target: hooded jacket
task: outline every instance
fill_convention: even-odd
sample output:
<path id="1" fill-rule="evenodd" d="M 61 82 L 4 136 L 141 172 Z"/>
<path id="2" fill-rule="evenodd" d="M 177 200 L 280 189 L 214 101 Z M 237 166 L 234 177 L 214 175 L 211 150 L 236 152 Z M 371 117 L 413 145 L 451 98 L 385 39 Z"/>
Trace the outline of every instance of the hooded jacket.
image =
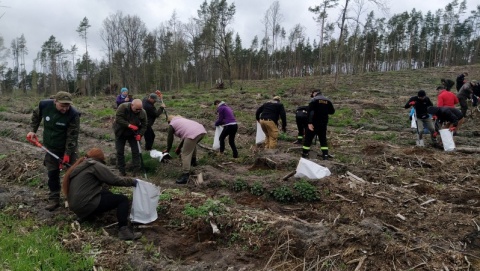
<path id="1" fill-rule="evenodd" d="M 437 98 L 437 106 L 440 107 L 445 107 L 443 106 L 450 107 L 455 107 L 455 105 L 459 103 L 458 97 L 453 93 L 447 90 L 440 90 L 439 94 Z"/>
<path id="2" fill-rule="evenodd" d="M 256 120 L 258 121 L 261 119 L 267 119 L 272 120 L 278 127 L 278 123 L 279 117 L 282 121 L 282 129 L 286 129 L 287 122 L 286 121 L 286 114 L 285 109 L 282 103 L 278 102 L 280 101 L 273 100 L 266 103 L 265 103 L 257 109 L 256 114 Z"/>
<path id="3" fill-rule="evenodd" d="M 236 121 L 233 110 L 223 102 L 221 102 L 218 107 L 217 109 L 218 117 L 217 121 L 215 122 L 215 126 L 223 125 L 234 124 L 236 123 Z"/>
<path id="4" fill-rule="evenodd" d="M 421 99 L 417 96 L 412 96 L 407 102 L 404 107 L 407 108 L 405 109 L 410 108 L 411 105 L 409 103 L 413 101 L 415 102 L 414 109 L 415 107 L 417 118 L 421 119 L 425 119 L 429 118 L 429 116 L 427 112 L 427 108 L 431 106 L 433 106 L 433 104 L 430 99 L 426 96 L 422 99 Z"/>
<path id="5" fill-rule="evenodd" d="M 98 206 L 101 198 L 100 193 L 103 190 L 102 185 L 105 184 L 116 186 L 134 186 L 134 178 L 116 176 L 106 165 L 92 158 L 87 158 L 73 169 L 70 175 L 70 179 L 69 190 L 67 198 L 69 204 L 69 208 L 80 218 L 84 218 L 91 214 Z"/>

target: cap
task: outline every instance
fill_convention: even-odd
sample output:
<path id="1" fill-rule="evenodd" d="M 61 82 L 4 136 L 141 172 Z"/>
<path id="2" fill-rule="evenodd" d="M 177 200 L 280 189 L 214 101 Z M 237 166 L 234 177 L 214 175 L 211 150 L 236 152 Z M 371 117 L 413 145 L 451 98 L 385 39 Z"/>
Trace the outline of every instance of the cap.
<path id="1" fill-rule="evenodd" d="M 71 104 L 73 103 L 72 99 L 72 95 L 70 93 L 62 91 L 59 91 L 54 97 L 55 100 L 60 103 L 67 104 Z"/>
<path id="2" fill-rule="evenodd" d="M 279 97 L 281 96 L 275 96 L 274 95 L 273 100 L 278 100 L 279 102 L 281 98 Z"/>
<path id="3" fill-rule="evenodd" d="M 158 94 L 152 93 L 149 95 L 149 98 L 155 100 L 156 102 L 160 102 L 160 100 L 157 95 Z"/>
<path id="4" fill-rule="evenodd" d="M 420 90 L 419 92 L 418 90 L 418 97 L 425 97 L 426 96 L 426 92 L 424 90 Z"/>

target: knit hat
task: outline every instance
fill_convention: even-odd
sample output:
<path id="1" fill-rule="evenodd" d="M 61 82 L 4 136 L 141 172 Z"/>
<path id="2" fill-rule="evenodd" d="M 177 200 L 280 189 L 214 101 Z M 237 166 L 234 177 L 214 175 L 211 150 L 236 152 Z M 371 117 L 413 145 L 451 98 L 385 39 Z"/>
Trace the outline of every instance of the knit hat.
<path id="1" fill-rule="evenodd" d="M 73 103 L 72 99 L 72 95 L 70 93 L 62 91 L 59 91 L 54 97 L 55 100 L 60 103 L 65 104 L 71 104 Z"/>
<path id="2" fill-rule="evenodd" d="M 158 94 L 152 93 L 149 95 L 149 98 L 154 100 L 156 102 L 160 102 L 160 100 L 158 96 L 156 95 Z"/>
<path id="3" fill-rule="evenodd" d="M 124 92 L 128 92 L 128 89 L 125 87 L 124 86 L 121 90 L 122 95 Z"/>
<path id="4" fill-rule="evenodd" d="M 418 90 L 418 97 L 425 97 L 426 96 L 426 92 L 424 90 L 420 90 L 419 92 Z"/>
<path id="5" fill-rule="evenodd" d="M 87 152 L 86 156 L 87 158 L 91 158 L 95 160 L 99 161 L 103 163 L 105 162 L 105 158 L 104 154 L 102 150 L 98 148 L 92 148 Z"/>

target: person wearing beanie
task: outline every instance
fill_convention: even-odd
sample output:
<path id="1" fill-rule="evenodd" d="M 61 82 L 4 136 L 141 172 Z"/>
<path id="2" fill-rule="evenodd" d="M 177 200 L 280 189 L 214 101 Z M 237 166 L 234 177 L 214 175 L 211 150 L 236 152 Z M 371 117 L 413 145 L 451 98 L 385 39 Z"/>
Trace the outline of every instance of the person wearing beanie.
<path id="1" fill-rule="evenodd" d="M 229 138 L 229 144 L 232 150 L 233 158 L 238 158 L 238 151 L 236 147 L 235 141 L 235 137 L 238 130 L 238 127 L 233 110 L 224 102 L 219 100 L 215 100 L 214 104 L 217 108 L 218 117 L 215 123 L 215 126 L 223 126 L 223 129 L 219 137 L 220 147 L 220 153 L 223 154 L 225 149 L 225 140 L 228 135 Z"/>
<path id="2" fill-rule="evenodd" d="M 307 116 L 308 114 L 308 128 L 306 134 L 305 141 L 302 148 L 302 158 L 308 158 L 309 156 L 310 147 L 316 134 L 318 136 L 320 143 L 320 147 L 322 154 L 323 160 L 328 160 L 330 156 L 327 141 L 327 127 L 329 119 L 329 115 L 333 115 L 335 111 L 333 104 L 329 99 L 323 96 L 320 89 L 314 89 L 315 95 L 308 105 Z"/>
<path id="3" fill-rule="evenodd" d="M 151 94 L 144 98 L 142 102 L 143 106 L 147 116 L 147 128 L 144 135 L 145 143 L 145 151 L 151 151 L 152 149 L 155 138 L 155 134 L 152 127 L 155 121 L 164 111 L 165 105 L 163 101 L 162 97 L 157 95 L 158 92 L 161 95 L 161 92 L 157 91 L 157 93 L 151 93 Z M 160 104 L 158 109 L 154 106 L 157 102 Z"/>
<path id="4" fill-rule="evenodd" d="M 456 81 L 456 88 L 458 93 L 460 89 L 464 84 L 466 82 L 465 77 L 469 76 L 468 75 L 468 72 L 463 72 L 463 73 L 457 76 Z"/>
<path id="5" fill-rule="evenodd" d="M 438 94 L 437 99 L 437 105 L 438 107 L 442 107 L 445 106 L 454 108 L 457 103 L 458 105 L 459 101 L 456 95 L 453 93 L 445 89 L 444 86 L 438 86 L 436 90 L 437 90 Z"/>
<path id="6" fill-rule="evenodd" d="M 427 108 L 427 112 L 433 116 L 433 118 L 439 125 L 436 124 L 435 126 L 438 131 L 438 127 L 447 128 L 454 132 L 453 135 L 457 135 L 457 131 L 459 130 L 465 119 L 461 111 L 455 108 L 445 107 L 438 107 L 432 106 Z"/>
<path id="7" fill-rule="evenodd" d="M 426 92 L 423 90 L 419 90 L 416 96 L 412 96 L 407 102 L 404 107 L 406 109 L 413 107 L 415 111 L 416 120 L 418 132 L 418 140 L 422 141 L 424 128 L 427 128 L 429 130 L 432 142 L 432 144 L 436 144 L 436 138 L 435 129 L 431 118 L 426 109 L 434 105 L 433 104 L 430 99 L 426 96 Z"/>
<path id="8" fill-rule="evenodd" d="M 116 99 L 117 109 L 119 105 L 125 102 L 131 102 L 131 97 L 132 96 L 128 95 L 128 89 L 125 87 L 124 86 L 121 90 L 121 92 L 117 97 Z"/>
<path id="9" fill-rule="evenodd" d="M 105 164 L 105 157 L 103 151 L 98 148 L 91 148 L 84 157 L 79 158 L 67 171 L 63 179 L 62 191 L 67 198 L 69 209 L 75 213 L 79 220 L 88 220 L 93 218 L 98 215 L 113 209 L 117 210 L 116 214 L 118 222 L 119 238 L 123 240 L 132 240 L 140 238 L 141 233 L 135 233 L 128 227 L 129 205 L 129 200 L 127 196 L 120 194 L 115 194 L 107 189 L 103 188 L 104 184 L 111 186 L 126 186 L 124 187 L 136 186 L 138 181 L 134 178 L 122 177 L 115 175 Z"/>
<path id="10" fill-rule="evenodd" d="M 51 152 L 57 156 L 56 158 L 47 153 L 44 158 L 43 163 L 47 170 L 49 194 L 48 198 L 49 202 L 45 209 L 52 212 L 60 206 L 60 194 L 61 190 L 60 179 L 60 175 L 63 165 L 74 163 L 76 159 L 78 148 L 78 140 L 80 128 L 80 113 L 72 105 L 72 96 L 69 92 L 60 91 L 51 99 L 47 99 L 40 101 L 33 111 L 30 126 L 30 131 L 27 135 L 27 139 L 32 142 L 39 142 L 36 134 L 43 119 L 43 145 Z M 62 158 L 59 162 L 58 157 Z"/>
<path id="11" fill-rule="evenodd" d="M 272 100 L 265 103 L 256 110 L 256 118 L 257 122 L 259 122 L 262 129 L 265 134 L 265 144 L 264 142 L 265 149 L 275 149 L 277 144 L 278 136 L 279 132 L 278 125 L 278 121 L 280 117 L 282 124 L 282 131 L 286 133 L 286 124 L 287 126 L 286 118 L 286 114 L 285 109 L 282 103 L 280 103 L 280 96 L 274 96 Z"/>

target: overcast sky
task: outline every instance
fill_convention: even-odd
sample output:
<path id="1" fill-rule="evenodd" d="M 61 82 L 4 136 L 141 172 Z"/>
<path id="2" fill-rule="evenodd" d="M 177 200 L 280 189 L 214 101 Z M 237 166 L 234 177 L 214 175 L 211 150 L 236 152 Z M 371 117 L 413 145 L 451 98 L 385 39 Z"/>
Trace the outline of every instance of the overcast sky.
<path id="1" fill-rule="evenodd" d="M 99 35 L 103 20 L 111 14 L 121 11 L 125 15 L 138 15 L 146 25 L 147 29 L 151 31 L 158 27 L 161 23 L 169 20 L 175 10 L 180 21 L 187 23 L 189 18 L 197 16 L 197 11 L 204 0 L 41 0 L 0 0 L 0 34 L 4 39 L 6 47 L 10 48 L 12 40 L 24 34 L 27 43 L 28 53 L 26 60 L 27 71 L 32 70 L 33 60 L 41 49 L 42 44 L 52 35 L 67 49 L 76 44 L 79 49 L 77 58 L 81 58 L 80 52 L 85 52 L 85 44 L 76 31 L 83 17 L 87 17 L 91 26 L 89 29 L 88 38 L 89 53 L 93 59 L 101 60 L 105 54 L 105 46 Z M 248 47 L 256 34 L 260 39 L 263 35 L 263 28 L 262 19 L 266 11 L 272 4 L 274 0 L 245 0 L 233 1 L 229 0 L 228 4 L 235 3 L 236 9 L 235 20 L 231 27 L 242 39 L 244 46 Z M 280 14 L 284 17 L 280 24 L 288 33 L 297 23 L 305 27 L 307 37 L 312 43 L 314 39 L 319 40 L 318 33 L 318 27 L 313 18 L 314 14 L 308 11 L 308 8 L 320 4 L 322 0 L 279 0 L 280 6 Z M 424 14 L 429 10 L 434 12 L 438 9 L 443 9 L 451 0 L 387 0 L 391 15 L 414 9 L 421 10 Z M 474 10 L 476 1 L 472 0 L 467 0 L 467 11 Z M 329 21 L 337 20 L 339 7 L 329 15 Z M 376 17 L 389 17 L 378 10 L 374 9 Z M 11 58 L 7 60 L 11 68 L 13 62 Z M 343 4 L 344 0 L 340 0 Z"/>

